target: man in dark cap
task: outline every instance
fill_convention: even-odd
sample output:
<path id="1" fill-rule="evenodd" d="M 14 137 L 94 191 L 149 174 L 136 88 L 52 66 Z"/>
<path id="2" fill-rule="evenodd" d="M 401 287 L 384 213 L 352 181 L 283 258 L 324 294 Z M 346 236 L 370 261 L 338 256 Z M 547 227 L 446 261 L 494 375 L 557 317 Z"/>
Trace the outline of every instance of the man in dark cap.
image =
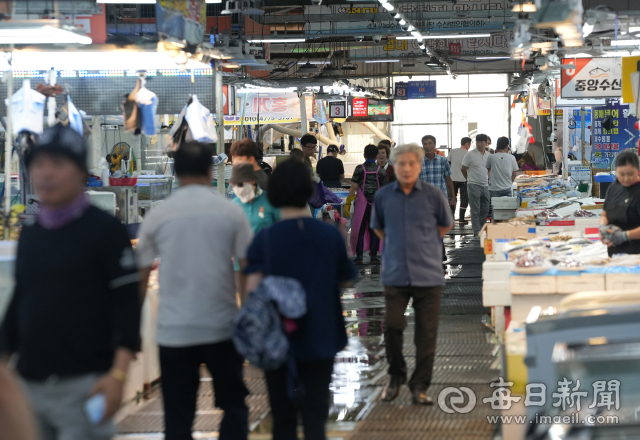
<path id="1" fill-rule="evenodd" d="M 115 432 L 111 419 L 121 403 L 128 366 L 139 346 L 140 299 L 135 259 L 125 227 L 114 217 L 90 205 L 84 190 L 87 178 L 86 148 L 82 137 L 70 128 L 58 124 L 43 133 L 36 146 L 26 153 L 26 163 L 35 191 L 41 202 L 36 223 L 23 227 L 17 252 L 15 291 L 0 331 L 0 362 L 7 362 L 12 353 L 18 355 L 17 370 L 23 380 L 41 427 L 41 438 L 48 440 L 77 438 L 109 440 Z M 92 396 L 97 396 L 98 408 L 95 424 L 90 422 L 84 412 L 85 402 Z"/>

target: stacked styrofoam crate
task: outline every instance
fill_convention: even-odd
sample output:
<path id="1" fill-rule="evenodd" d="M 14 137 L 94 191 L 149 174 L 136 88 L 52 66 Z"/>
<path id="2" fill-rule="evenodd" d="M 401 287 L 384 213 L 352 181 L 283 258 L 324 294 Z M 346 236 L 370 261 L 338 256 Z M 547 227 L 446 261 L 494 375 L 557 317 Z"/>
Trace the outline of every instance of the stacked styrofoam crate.
<path id="1" fill-rule="evenodd" d="M 512 218 L 516 217 L 516 210 L 520 207 L 518 202 L 519 202 L 517 197 L 494 197 L 491 199 L 493 211 L 493 220 L 508 220 Z"/>
<path id="2" fill-rule="evenodd" d="M 485 261 L 483 264 L 483 304 L 485 307 L 502 306 L 511 306 L 510 276 L 511 270 L 515 263 L 507 261 Z"/>

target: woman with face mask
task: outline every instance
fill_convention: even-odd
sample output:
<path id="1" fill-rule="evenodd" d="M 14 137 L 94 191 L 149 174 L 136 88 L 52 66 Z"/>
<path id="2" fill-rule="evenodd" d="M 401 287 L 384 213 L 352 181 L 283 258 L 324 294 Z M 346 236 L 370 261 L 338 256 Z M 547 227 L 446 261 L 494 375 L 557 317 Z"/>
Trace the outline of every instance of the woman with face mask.
<path id="1" fill-rule="evenodd" d="M 639 173 L 640 161 L 636 152 L 629 149 L 618 154 L 615 161 L 617 179 L 609 188 L 605 196 L 604 209 L 600 221 L 600 232 L 602 240 L 609 247 L 608 251 L 610 256 L 618 253 L 635 254 L 640 254 L 640 178 Z"/>

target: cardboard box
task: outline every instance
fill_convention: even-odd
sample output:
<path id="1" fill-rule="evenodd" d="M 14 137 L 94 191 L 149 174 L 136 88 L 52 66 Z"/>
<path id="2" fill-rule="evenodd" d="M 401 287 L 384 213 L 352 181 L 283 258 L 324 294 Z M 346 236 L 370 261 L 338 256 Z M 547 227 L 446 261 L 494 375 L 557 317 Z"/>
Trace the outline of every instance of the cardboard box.
<path id="1" fill-rule="evenodd" d="M 499 221 L 502 220 L 509 220 L 515 217 L 516 217 L 516 209 L 495 209 L 494 207 L 493 212 L 493 220 Z"/>
<path id="2" fill-rule="evenodd" d="M 576 293 L 586 291 L 605 290 L 605 273 L 581 273 L 579 274 L 560 274 L 556 277 L 557 289 L 557 293 L 562 294 Z"/>
<path id="3" fill-rule="evenodd" d="M 485 224 L 480 232 L 481 242 L 485 239 L 506 239 L 527 238 L 525 239 L 535 238 L 536 234 L 536 224 L 526 225 L 513 225 L 502 223 L 504 224 Z"/>

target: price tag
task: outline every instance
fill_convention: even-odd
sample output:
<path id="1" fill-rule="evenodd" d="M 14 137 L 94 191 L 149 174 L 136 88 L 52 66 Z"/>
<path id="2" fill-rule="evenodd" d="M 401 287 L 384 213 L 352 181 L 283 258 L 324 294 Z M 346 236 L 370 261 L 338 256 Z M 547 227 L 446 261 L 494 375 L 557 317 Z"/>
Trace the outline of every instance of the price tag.
<path id="1" fill-rule="evenodd" d="M 336 101 L 332 102 L 329 102 L 330 117 L 333 118 L 345 118 L 346 116 L 346 102 L 344 101 Z"/>

